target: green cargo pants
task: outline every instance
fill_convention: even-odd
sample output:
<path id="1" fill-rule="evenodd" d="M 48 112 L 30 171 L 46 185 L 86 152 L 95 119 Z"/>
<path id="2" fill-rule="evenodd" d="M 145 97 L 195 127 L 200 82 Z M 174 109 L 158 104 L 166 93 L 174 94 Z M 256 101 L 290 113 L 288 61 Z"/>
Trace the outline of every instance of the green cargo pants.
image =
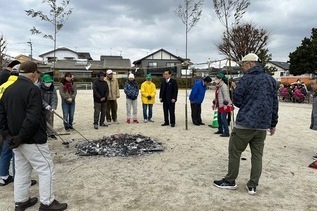
<path id="1" fill-rule="evenodd" d="M 228 172 L 225 178 L 228 182 L 233 182 L 237 178 L 239 171 L 240 160 L 241 154 L 246 148 L 248 144 L 250 145 L 251 153 L 252 154 L 251 159 L 251 170 L 250 179 L 247 184 L 248 187 L 257 187 L 261 175 L 262 169 L 262 159 L 264 146 L 264 142 L 266 137 L 267 131 L 263 130 L 243 129 L 233 128 L 230 138 L 229 143 L 229 153 Z"/>

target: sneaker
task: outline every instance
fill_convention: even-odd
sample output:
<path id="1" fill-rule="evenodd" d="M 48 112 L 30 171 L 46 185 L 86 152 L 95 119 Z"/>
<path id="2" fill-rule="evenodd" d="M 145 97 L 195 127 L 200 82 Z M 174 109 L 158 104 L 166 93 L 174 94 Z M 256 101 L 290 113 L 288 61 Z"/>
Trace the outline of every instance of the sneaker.
<path id="1" fill-rule="evenodd" d="M 108 127 L 108 125 L 104 123 L 100 124 L 101 127 Z"/>
<path id="2" fill-rule="evenodd" d="M 218 131 L 213 134 L 222 134 L 222 132 L 220 131 Z"/>
<path id="3" fill-rule="evenodd" d="M 13 177 L 9 175 L 7 179 L 0 179 L 0 186 L 5 186 L 13 182 L 14 180 L 14 178 Z"/>
<path id="4" fill-rule="evenodd" d="M 118 124 L 120 123 L 116 120 L 112 121 L 115 123 L 113 124 Z"/>
<path id="5" fill-rule="evenodd" d="M 15 205 L 15 211 L 23 211 L 30 207 L 35 205 L 37 203 L 38 199 L 37 197 L 31 197 L 33 198 L 29 198 L 26 202 L 16 202 Z"/>
<path id="6" fill-rule="evenodd" d="M 126 123 L 130 124 L 130 119 L 128 119 L 127 118 Z"/>
<path id="7" fill-rule="evenodd" d="M 226 133 L 224 133 L 219 136 L 221 137 L 230 137 L 230 134 Z"/>
<path id="8" fill-rule="evenodd" d="M 313 169 L 317 169 L 317 161 L 315 161 L 311 163 L 308 167 Z"/>
<path id="9" fill-rule="evenodd" d="M 155 122 L 151 119 L 148 119 L 148 122 L 153 122 L 151 123 Z"/>
<path id="10" fill-rule="evenodd" d="M 98 125 L 96 124 L 94 124 L 94 129 L 98 129 Z"/>
<path id="11" fill-rule="evenodd" d="M 317 154 L 313 156 L 312 155 L 313 160 L 317 160 Z"/>
<path id="12" fill-rule="evenodd" d="M 145 118 L 144 123 L 147 123 L 149 121 L 146 119 Z"/>
<path id="13" fill-rule="evenodd" d="M 215 186 L 222 189 L 229 189 L 233 190 L 237 189 L 237 184 L 236 186 L 235 182 L 229 183 L 231 182 L 229 182 L 224 179 L 220 180 L 215 180 L 213 184 L 215 185 L 213 186 Z"/>
<path id="14" fill-rule="evenodd" d="M 39 211 L 62 211 L 68 208 L 66 207 L 68 206 L 67 203 L 61 203 L 56 200 L 55 200 L 49 205 L 45 205 L 41 203 L 40 208 L 39 206 Z"/>
<path id="15" fill-rule="evenodd" d="M 139 123 L 138 120 L 134 119 L 136 120 L 133 120 L 133 123 Z"/>
<path id="16" fill-rule="evenodd" d="M 256 193 L 256 187 L 250 187 L 246 186 L 246 188 L 248 192 L 249 195 L 255 195 Z"/>

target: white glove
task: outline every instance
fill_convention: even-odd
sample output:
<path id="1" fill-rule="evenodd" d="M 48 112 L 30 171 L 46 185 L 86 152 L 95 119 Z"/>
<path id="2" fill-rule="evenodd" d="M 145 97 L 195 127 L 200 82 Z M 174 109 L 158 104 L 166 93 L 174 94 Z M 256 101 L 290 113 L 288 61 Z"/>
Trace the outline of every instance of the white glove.
<path id="1" fill-rule="evenodd" d="M 49 105 L 45 107 L 46 110 L 51 111 L 52 111 L 52 107 Z"/>

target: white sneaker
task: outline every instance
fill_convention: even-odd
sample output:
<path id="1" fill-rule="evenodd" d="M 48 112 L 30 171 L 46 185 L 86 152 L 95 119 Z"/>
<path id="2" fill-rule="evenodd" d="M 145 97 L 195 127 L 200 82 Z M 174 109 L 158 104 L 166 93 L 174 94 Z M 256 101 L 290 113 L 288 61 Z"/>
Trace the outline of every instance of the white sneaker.
<path id="1" fill-rule="evenodd" d="M 255 195 L 256 193 L 256 187 L 250 187 L 246 186 L 247 191 L 248 189 L 248 194 L 251 195 Z"/>
<path id="2" fill-rule="evenodd" d="M 146 119 L 145 118 L 144 123 L 147 123 L 149 121 Z"/>

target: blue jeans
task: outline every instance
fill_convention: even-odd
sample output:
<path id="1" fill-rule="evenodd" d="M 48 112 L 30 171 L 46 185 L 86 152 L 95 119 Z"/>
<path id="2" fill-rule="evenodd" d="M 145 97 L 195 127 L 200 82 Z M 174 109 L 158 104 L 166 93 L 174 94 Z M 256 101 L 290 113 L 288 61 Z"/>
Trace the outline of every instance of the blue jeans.
<path id="1" fill-rule="evenodd" d="M 73 103 L 68 103 L 64 101 L 62 101 L 63 118 L 63 119 L 67 121 L 65 122 L 64 120 L 63 124 L 64 122 L 64 127 L 65 129 L 69 129 L 69 128 L 73 127 L 73 123 L 75 108 L 75 101 L 71 102 Z"/>
<path id="2" fill-rule="evenodd" d="M 13 156 L 13 154 L 12 150 L 7 147 L 7 141 L 4 140 L 3 143 L 2 150 L 0 158 L 0 176 L 5 176 L 9 175 L 9 170 L 10 162 Z"/>
<path id="3" fill-rule="evenodd" d="M 223 133 L 225 134 L 229 134 L 228 120 L 227 119 L 228 113 L 222 113 L 218 112 L 218 130 Z"/>
<path id="4" fill-rule="evenodd" d="M 153 104 L 142 104 L 143 108 L 143 116 L 144 120 L 151 120 L 152 116 L 152 112 Z M 147 111 L 148 108 L 148 113 Z"/>

